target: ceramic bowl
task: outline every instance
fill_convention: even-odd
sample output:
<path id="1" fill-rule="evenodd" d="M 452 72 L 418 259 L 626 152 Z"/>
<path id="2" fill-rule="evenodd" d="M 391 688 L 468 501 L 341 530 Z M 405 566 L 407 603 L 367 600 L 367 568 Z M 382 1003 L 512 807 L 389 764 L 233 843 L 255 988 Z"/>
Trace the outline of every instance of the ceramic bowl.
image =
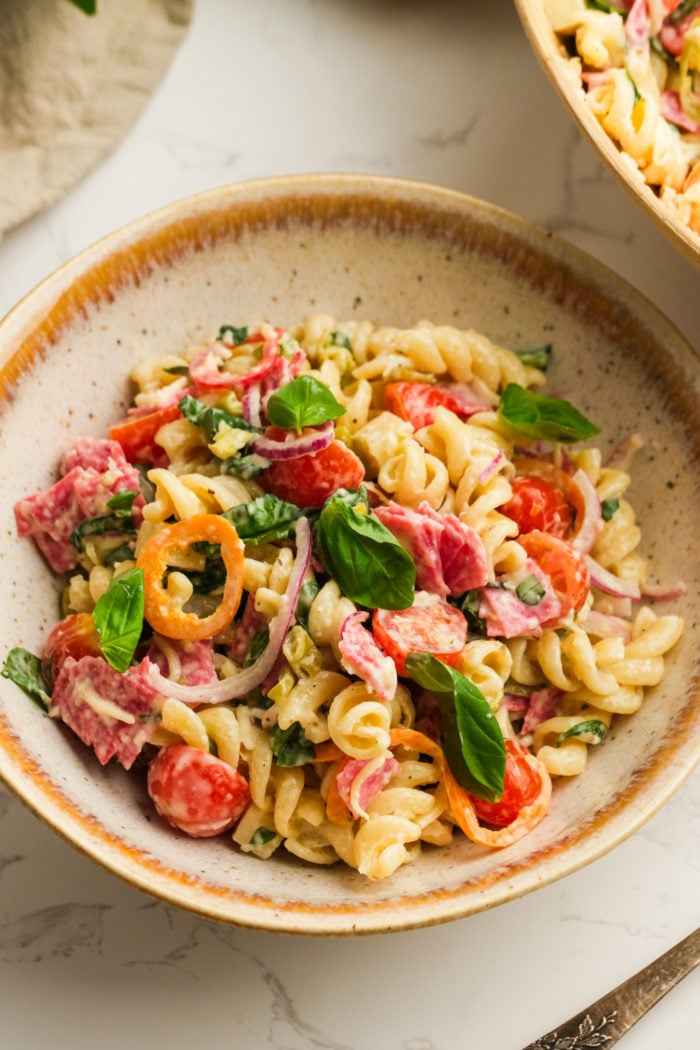
<path id="1" fill-rule="evenodd" d="M 176 835 L 156 817 L 139 778 L 98 762 L 67 730 L 47 718 L 9 681 L 0 677 L 0 775 L 35 813 L 93 860 L 142 890 L 206 917 L 271 931 L 342 934 L 400 930 L 462 917 L 520 896 L 595 860 L 641 826 L 679 787 L 700 758 L 697 686 L 700 487 L 697 483 L 700 442 L 699 362 L 677 331 L 648 302 L 605 268 L 551 234 L 487 204 L 446 190 L 394 179 L 324 175 L 267 180 L 223 188 L 171 205 L 111 235 L 63 266 L 26 297 L 0 325 L 0 431 L 2 435 L 0 527 L 0 663 L 13 645 L 36 651 L 58 615 L 55 582 L 31 542 L 16 537 L 12 506 L 18 498 L 53 483 L 61 453 L 80 433 L 102 435 L 128 402 L 127 373 L 139 359 L 193 345 L 225 324 L 263 318 L 286 326 L 314 311 L 403 325 L 426 318 L 480 330 L 499 343 L 517 348 L 554 343 L 556 362 L 550 389 L 575 390 L 577 406 L 601 426 L 605 450 L 633 430 L 643 430 L 647 441 L 634 470 L 634 495 L 653 578 L 665 584 L 684 576 L 686 633 L 668 660 L 668 673 L 635 716 L 619 718 L 581 777 L 556 784 L 551 812 L 529 836 L 503 852 L 488 852 L 458 836 L 448 849 L 429 849 L 386 881 L 374 883 L 341 866 L 318 869 L 277 852 L 267 863 L 236 851 L 227 837 L 197 841 Z"/>
<path id="2" fill-rule="evenodd" d="M 587 138 L 624 187 L 651 220 L 659 227 L 681 252 L 695 264 L 700 266 L 700 236 L 663 202 L 655 190 L 645 183 L 633 160 L 622 152 L 603 128 L 586 102 L 579 74 L 571 65 L 569 55 L 562 41 L 554 31 L 547 13 L 547 0 L 514 0 L 524 28 L 533 50 L 576 123 Z"/>

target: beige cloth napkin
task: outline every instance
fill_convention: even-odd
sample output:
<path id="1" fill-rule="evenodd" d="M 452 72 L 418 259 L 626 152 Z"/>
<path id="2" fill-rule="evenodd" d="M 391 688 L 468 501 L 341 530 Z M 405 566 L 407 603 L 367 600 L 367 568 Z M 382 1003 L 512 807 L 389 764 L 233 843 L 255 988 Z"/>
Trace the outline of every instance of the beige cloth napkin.
<path id="1" fill-rule="evenodd" d="M 88 17 L 67 0 L 0 0 L 0 235 L 58 199 L 112 149 L 133 124 L 165 72 L 190 23 L 194 0 L 97 0 L 97 15 Z"/>

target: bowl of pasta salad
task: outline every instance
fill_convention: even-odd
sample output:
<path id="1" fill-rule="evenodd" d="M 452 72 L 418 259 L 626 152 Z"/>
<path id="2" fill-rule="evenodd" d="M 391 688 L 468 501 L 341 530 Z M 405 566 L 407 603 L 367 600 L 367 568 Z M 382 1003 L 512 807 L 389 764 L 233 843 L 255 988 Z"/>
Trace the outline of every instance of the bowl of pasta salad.
<path id="1" fill-rule="evenodd" d="M 516 0 L 516 7 L 536 55 L 582 131 L 648 215 L 692 262 L 700 261 L 700 54 L 700 3 L 696 0 Z"/>
<path id="2" fill-rule="evenodd" d="M 319 174 L 228 186 L 173 204 L 104 239 L 55 272 L 0 325 L 1 537 L 0 775 L 25 803 L 76 847 L 144 892 L 214 919 L 273 931 L 338 934 L 388 931 L 446 921 L 507 901 L 591 862 L 632 833 L 674 793 L 700 757 L 696 672 L 700 431 L 697 358 L 675 329 L 649 303 L 604 267 L 546 231 L 483 202 L 437 187 L 379 177 Z"/>

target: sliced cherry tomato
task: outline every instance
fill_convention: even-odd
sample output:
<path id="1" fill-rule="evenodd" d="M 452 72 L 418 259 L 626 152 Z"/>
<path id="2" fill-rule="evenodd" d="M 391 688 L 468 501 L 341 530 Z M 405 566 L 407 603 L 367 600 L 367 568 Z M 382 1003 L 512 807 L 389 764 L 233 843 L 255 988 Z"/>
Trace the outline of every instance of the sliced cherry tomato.
<path id="1" fill-rule="evenodd" d="M 375 638 L 381 647 L 394 661 L 399 675 L 406 675 L 405 658 L 411 653 L 429 653 L 449 664 L 455 664 L 465 644 L 467 635 L 467 623 L 463 614 L 449 603 L 439 600 L 423 605 L 414 605 L 406 609 L 394 610 L 375 609 L 372 624 Z"/>
<path id="2" fill-rule="evenodd" d="M 541 777 L 537 768 L 533 765 L 528 752 L 523 746 L 510 739 L 505 741 L 506 759 L 503 794 L 498 802 L 490 802 L 471 795 L 473 807 L 480 821 L 493 826 L 502 827 L 510 825 L 517 817 L 521 810 L 535 801 L 541 789 Z"/>
<path id="3" fill-rule="evenodd" d="M 121 445 L 128 461 L 132 463 L 152 463 L 161 459 L 165 452 L 155 441 L 155 437 L 161 426 L 182 417 L 182 413 L 176 403 L 144 414 L 124 417 L 109 428 L 110 437 Z"/>
<path id="4" fill-rule="evenodd" d="M 475 810 L 473 797 L 457 783 L 448 766 L 442 748 L 430 738 L 413 729 L 397 728 L 390 731 L 391 748 L 406 747 L 427 755 L 434 760 L 442 777 L 453 816 L 464 834 L 475 843 L 491 848 L 504 848 L 518 841 L 540 822 L 548 810 L 551 798 L 551 780 L 545 766 L 534 757 L 528 758 L 539 778 L 539 787 L 536 797 L 522 808 L 512 822 L 504 827 L 491 829 L 480 824 Z"/>
<path id="5" fill-rule="evenodd" d="M 590 588 L 589 574 L 584 557 L 564 540 L 543 531 L 534 530 L 518 537 L 518 542 L 550 579 L 554 590 L 561 604 L 561 612 L 555 621 L 546 621 L 543 626 L 553 626 L 568 615 L 572 611 L 578 610 L 584 603 Z"/>
<path id="6" fill-rule="evenodd" d="M 569 504 L 560 489 L 544 478 L 533 475 L 515 477 L 511 483 L 512 493 L 511 499 L 499 509 L 502 513 L 516 522 L 522 534 L 536 530 L 543 531 L 562 538 L 566 536 L 571 526 L 571 512 Z"/>
<path id="7" fill-rule="evenodd" d="M 467 418 L 475 412 L 482 410 L 484 406 L 476 401 L 472 404 L 446 389 L 425 383 L 406 381 L 397 381 L 386 385 L 384 391 L 385 408 L 402 419 L 411 423 L 415 431 L 433 423 L 436 407 L 443 407 L 451 411 L 460 418 Z"/>
<path id="8" fill-rule="evenodd" d="M 77 660 L 84 656 L 100 656 L 99 637 L 91 613 L 80 613 L 67 616 L 58 623 L 49 634 L 45 643 L 42 658 L 42 672 L 49 685 L 54 682 L 66 657 L 70 656 Z"/>
<path id="9" fill-rule="evenodd" d="M 196 838 L 212 837 L 224 832 L 238 820 L 249 804 L 250 796 L 248 781 L 234 768 L 208 752 L 185 744 L 174 744 L 163 748 L 152 762 L 148 772 L 147 789 L 158 813 L 173 826 Z"/>
<path id="10" fill-rule="evenodd" d="M 290 460 L 275 461 L 264 471 L 263 480 L 269 490 L 281 499 L 301 507 L 321 508 L 328 497 L 341 488 L 356 489 L 361 485 L 365 475 L 365 468 L 358 456 L 340 441 L 333 439 L 327 447 L 318 452 L 300 456 Z M 269 433 L 274 436 L 272 429 Z"/>
<path id="11" fill-rule="evenodd" d="M 213 514 L 199 514 L 166 526 L 149 540 L 137 558 L 137 565 L 144 573 L 145 617 L 154 630 L 168 638 L 196 640 L 212 637 L 231 622 L 239 606 L 242 597 L 244 565 L 244 548 L 233 525 L 221 516 Z M 207 616 L 201 617 L 194 612 L 185 612 L 182 606 L 163 586 L 168 564 L 168 557 L 171 551 L 186 548 L 199 541 L 219 545 L 226 572 L 223 594 L 217 608 Z"/>

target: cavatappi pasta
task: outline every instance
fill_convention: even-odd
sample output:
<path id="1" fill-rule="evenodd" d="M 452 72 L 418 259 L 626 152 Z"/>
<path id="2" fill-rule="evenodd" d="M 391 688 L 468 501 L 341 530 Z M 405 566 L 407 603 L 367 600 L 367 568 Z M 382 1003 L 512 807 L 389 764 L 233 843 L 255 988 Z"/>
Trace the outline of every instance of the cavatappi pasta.
<path id="1" fill-rule="evenodd" d="M 700 3 L 696 0 L 613 0 L 609 3 L 584 0 L 544 0 L 552 26 L 570 52 L 573 74 L 583 87 L 586 105 L 644 182 L 653 187 L 666 209 L 681 224 L 700 234 L 700 94 L 697 87 L 700 74 Z"/>
<path id="2" fill-rule="evenodd" d="M 552 777 L 580 775 L 616 716 L 633 714 L 664 674 L 664 659 L 683 631 L 677 614 L 657 614 L 644 598 L 645 565 L 633 508 L 627 497 L 630 472 L 607 462 L 589 441 L 597 429 L 568 402 L 541 394 L 549 348 L 514 352 L 475 332 L 422 322 L 405 329 L 314 314 L 289 332 L 266 324 L 222 328 L 210 344 L 142 362 L 132 373 L 134 404 L 104 439 L 82 438 L 64 455 L 57 484 L 15 505 L 19 533 L 32 536 L 52 568 L 64 578 L 62 617 L 39 658 L 15 649 L 3 669 L 106 761 L 113 757 L 142 776 L 161 817 L 193 838 L 228 833 L 237 848 L 265 860 L 280 849 L 312 864 L 346 863 L 371 879 L 384 879 L 427 847 L 446 847 L 460 831 L 483 847 L 505 847 L 530 831 L 548 812 Z"/>

